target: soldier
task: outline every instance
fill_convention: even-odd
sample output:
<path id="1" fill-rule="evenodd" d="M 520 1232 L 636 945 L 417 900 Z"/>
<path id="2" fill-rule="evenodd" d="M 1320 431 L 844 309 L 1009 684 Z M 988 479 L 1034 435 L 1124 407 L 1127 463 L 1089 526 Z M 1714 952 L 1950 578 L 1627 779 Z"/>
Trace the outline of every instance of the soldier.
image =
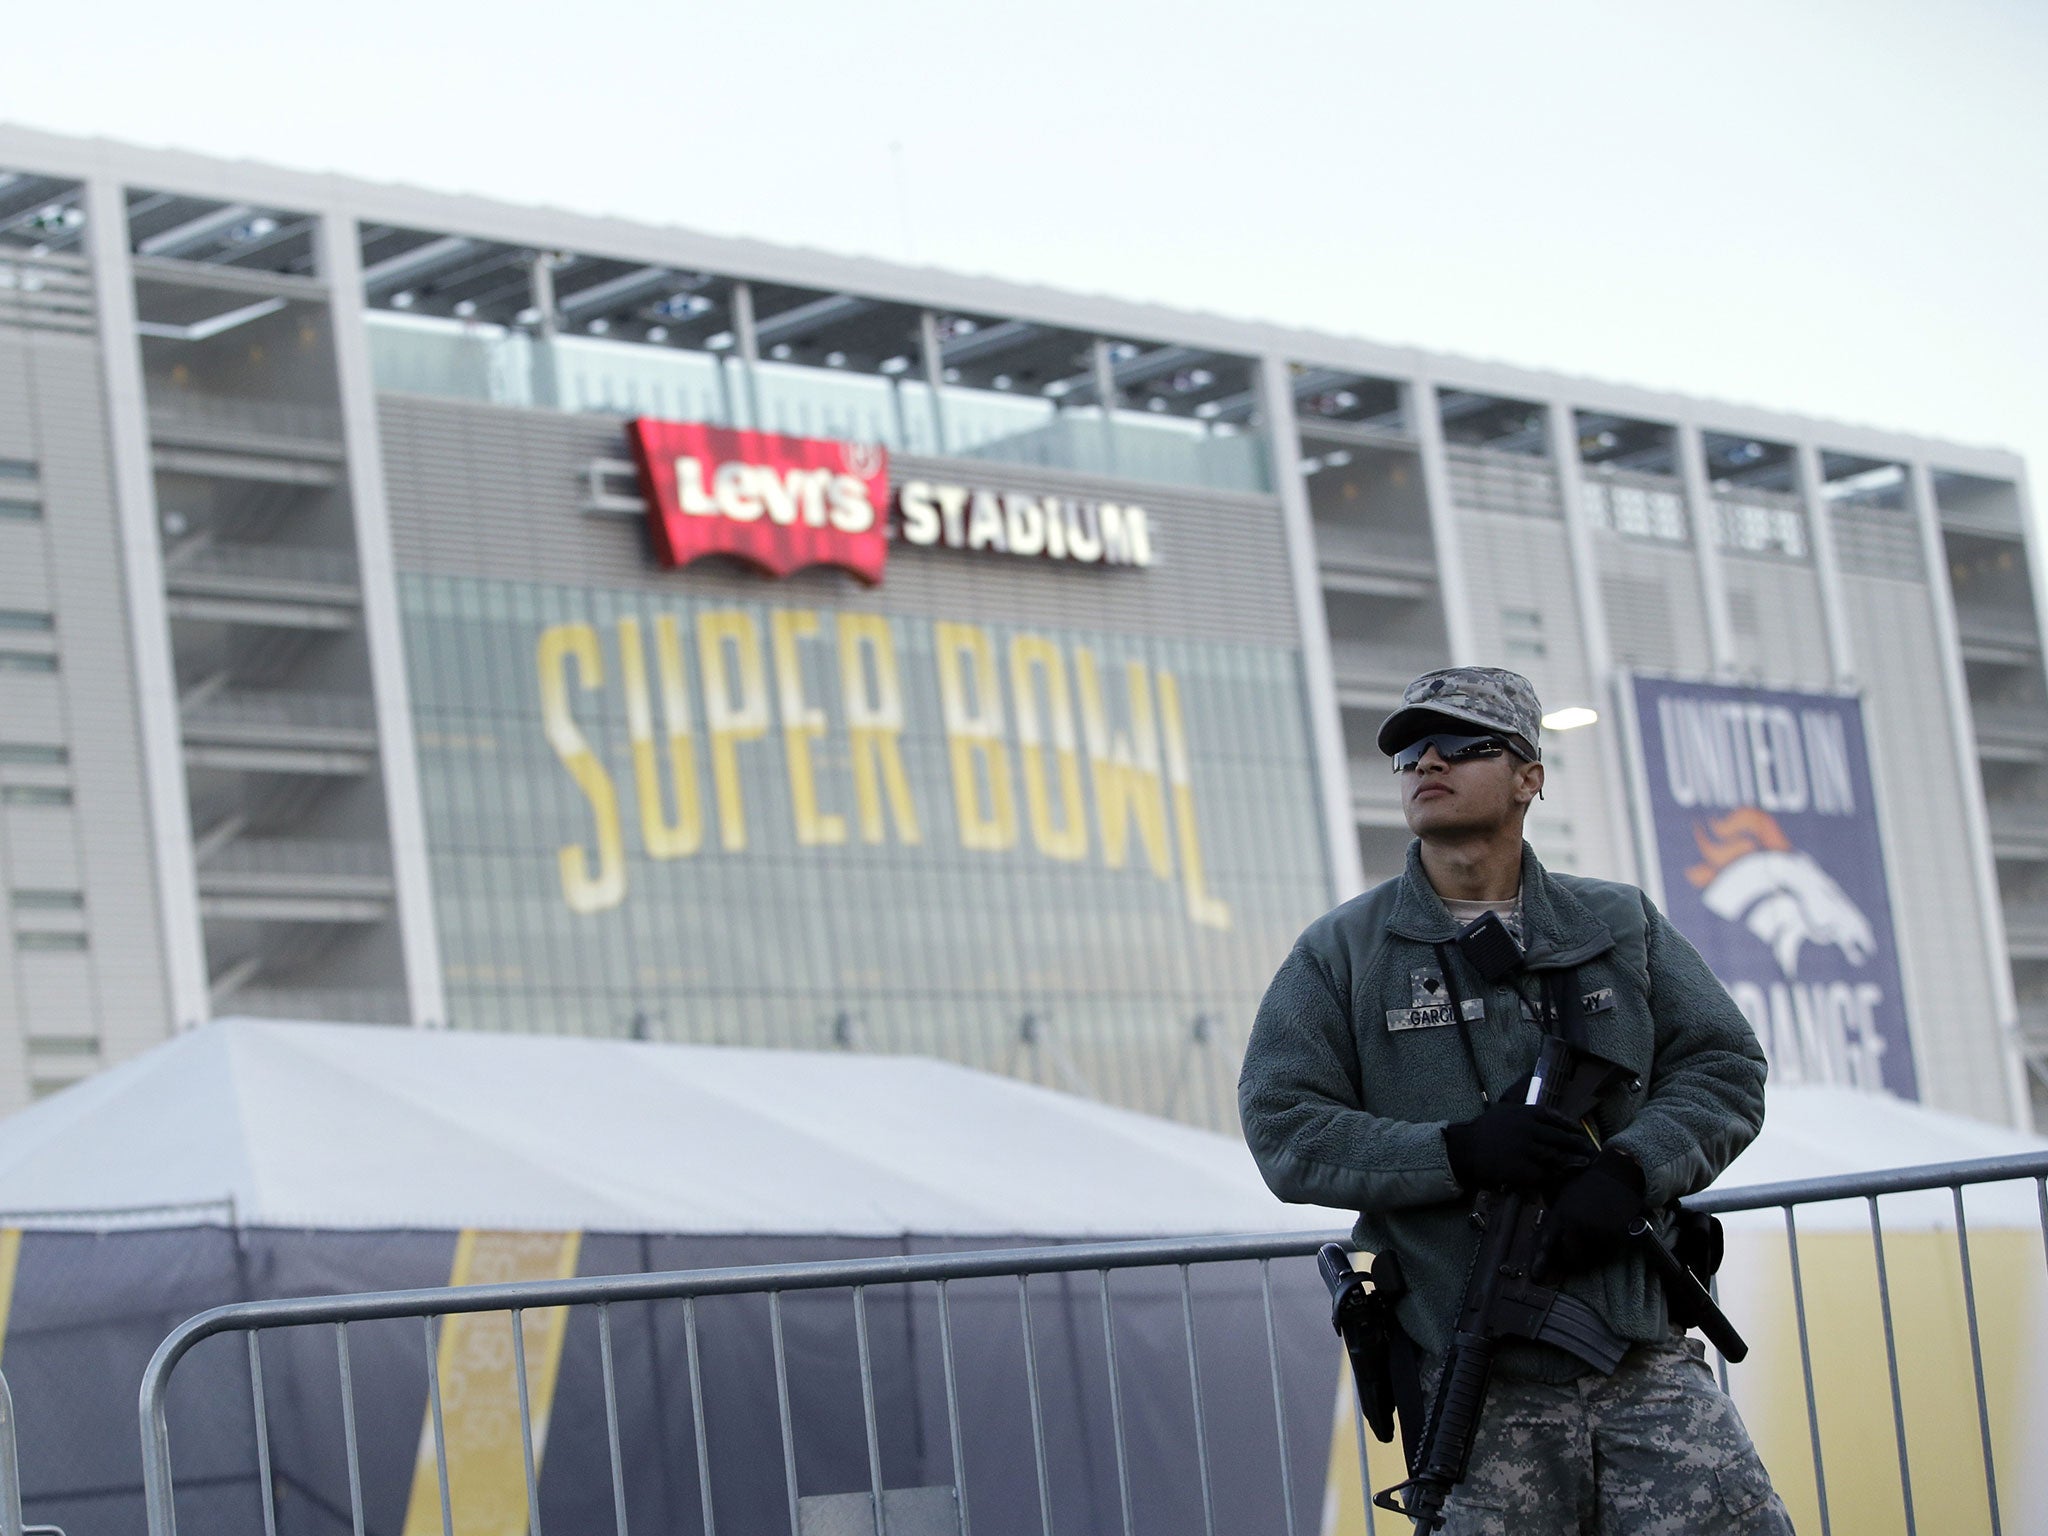
<path id="1" fill-rule="evenodd" d="M 1442 1362 L 1476 1247 L 1470 1195 L 1481 1187 L 1541 1191 L 1550 1201 L 1538 1263 L 1544 1279 L 1589 1305 L 1630 1347 L 1611 1377 L 1542 1342 L 1503 1345 L 1464 1479 L 1445 1506 L 1448 1536 L 1548 1536 L 1552 1533 L 1789 1533 L 1792 1527 L 1731 1401 L 1717 1388 L 1700 1345 L 1670 1323 L 1661 1288 L 1624 1235 L 1635 1216 L 1704 1187 L 1754 1138 L 1763 1120 L 1765 1060 L 1749 1025 L 1700 957 L 1638 888 L 1547 872 L 1521 837 L 1528 808 L 1543 789 L 1538 698 L 1527 679 L 1506 669 L 1462 667 L 1416 678 L 1377 735 L 1398 776 L 1411 843 L 1405 873 L 1340 906 L 1306 929 L 1278 971 L 1259 1008 L 1240 1079 L 1240 1108 L 1248 1142 L 1269 1185 L 1280 1198 L 1359 1211 L 1354 1247 L 1397 1255 L 1410 1285 L 1397 1313 L 1428 1378 Z M 1587 1048 L 1632 1074 L 1592 1117 L 1600 1145 L 1555 1111 L 1520 1102 L 1542 1038 L 1537 977 L 1575 970 Z M 1456 934 L 1488 911 L 1498 914 L 1523 949 L 1523 969 L 1489 986 L 1455 949 Z"/>

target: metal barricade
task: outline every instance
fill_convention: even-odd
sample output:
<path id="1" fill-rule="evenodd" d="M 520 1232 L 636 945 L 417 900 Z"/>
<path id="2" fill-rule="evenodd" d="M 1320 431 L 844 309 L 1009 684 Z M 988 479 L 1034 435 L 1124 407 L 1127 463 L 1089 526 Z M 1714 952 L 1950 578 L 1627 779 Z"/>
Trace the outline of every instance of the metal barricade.
<path id="1" fill-rule="evenodd" d="M 15 1411 L 11 1391 L 4 1376 L 0 1374 L 0 1536 L 65 1536 L 61 1529 L 52 1525 L 25 1525 L 22 1507 L 22 1487 L 19 1472 Z"/>
<path id="2" fill-rule="evenodd" d="M 18 1466 L 15 1415 L 11 1394 L 4 1377 L 0 1375 L 0 1536 L 23 1536 L 23 1522 L 21 1488 Z"/>
<path id="3" fill-rule="evenodd" d="M 202 1339 L 243 1335 L 266 1536 L 277 1533 L 260 1337 L 269 1330 L 330 1327 L 339 1379 L 350 1523 L 357 1536 L 366 1530 L 349 1328 L 380 1320 L 416 1320 L 422 1328 L 428 1407 L 420 1465 L 431 1440 L 441 1532 L 454 1533 L 436 1323 L 464 1314 L 509 1313 L 528 1536 L 541 1536 L 542 1506 L 523 1314 L 549 1307 L 595 1310 L 614 1530 L 628 1536 L 627 1462 L 622 1445 L 612 1309 L 627 1303 L 675 1303 L 686 1335 L 691 1422 L 681 1459 L 694 1457 L 704 1536 L 718 1530 L 704 1385 L 699 1374 L 698 1302 L 719 1297 L 765 1297 L 770 1328 L 784 1505 L 792 1536 L 855 1527 L 821 1520 L 800 1491 L 783 1300 L 806 1291 L 850 1292 L 869 1474 L 857 1528 L 882 1536 L 925 1528 L 894 1502 L 902 1490 L 885 1487 L 870 1332 L 871 1296 L 880 1288 L 927 1287 L 933 1294 L 953 1492 L 943 1528 L 973 1536 L 964 1489 L 975 1473 L 964 1454 L 962 1398 L 951 1288 L 968 1281 L 1013 1280 L 1030 1429 L 1014 1450 L 1038 1509 L 1025 1523 L 1053 1536 L 1047 1424 L 1033 1323 L 1034 1277 L 1094 1278 L 1108 1399 L 1099 1458 L 1116 1469 L 1114 1505 L 1102 1494 L 1090 1528 L 1134 1532 L 1129 1383 L 1121 1378 L 1109 1279 L 1114 1272 L 1150 1269 L 1176 1279 L 1185 1368 L 1176 1365 L 1179 1424 L 1188 1428 L 1203 1536 L 1219 1530 L 1215 1460 L 1191 1277 L 1214 1266 L 1256 1264 L 1260 1316 L 1247 1314 L 1242 1328 L 1262 1340 L 1273 1411 L 1260 1449 L 1275 1532 L 1301 1536 L 1320 1524 L 1321 1510 L 1304 1505 L 1291 1477 L 1287 1393 L 1274 1302 L 1274 1262 L 1308 1264 L 1325 1234 L 1110 1243 L 716 1269 L 235 1304 L 193 1317 L 162 1342 L 145 1373 L 139 1400 L 149 1536 L 176 1536 L 167 1396 L 177 1363 Z M 2048 1153 L 1703 1193 L 1686 1203 L 1719 1214 L 1781 1210 L 1822 1536 L 1832 1530 L 1798 1212 L 1841 1201 L 1864 1201 L 1881 1315 L 1905 1533 L 1917 1536 L 1911 1460 L 1881 1197 L 1932 1191 L 1948 1192 L 1973 1376 L 1988 1530 L 2001 1532 L 1997 1463 L 1965 1188 L 2032 1180 L 2044 1254 L 2048 1257 Z M 1334 1337 L 1322 1333 L 1329 1380 L 1318 1377 L 1318 1392 L 1336 1384 L 1341 1355 Z M 1363 1430 L 1357 1433 L 1361 1480 L 1370 1483 Z M 1381 1524 L 1368 1506 L 1362 1512 L 1369 1534 Z M 1225 1447 L 1245 1466 L 1242 1446 Z"/>
<path id="4" fill-rule="evenodd" d="M 1918 1525 L 1884 1227 L 1879 1206 L 1880 1196 L 1945 1191 L 1950 1195 L 1973 1382 L 1988 1531 L 1999 1536 L 2003 1529 L 1969 1224 L 1962 1193 L 1967 1187 L 2032 1180 L 2045 1260 L 2048 1264 L 2048 1152 L 1902 1168 L 1874 1174 L 1823 1178 L 1705 1192 L 1684 1202 L 1690 1207 L 1718 1215 L 1771 1210 L 1782 1210 L 1821 1536 L 1831 1536 L 1832 1526 L 1805 1282 L 1801 1267 L 1797 1210 L 1801 1207 L 1859 1198 L 1866 1204 L 1886 1358 L 1905 1536 L 1917 1536 Z"/>
<path id="5" fill-rule="evenodd" d="M 145 1499 L 151 1536 L 175 1536 L 176 1517 L 166 1396 L 177 1364 L 201 1341 L 227 1333 L 245 1337 L 265 1535 L 278 1532 L 260 1336 L 271 1329 L 331 1327 L 339 1375 L 350 1523 L 356 1536 L 367 1529 L 349 1329 L 369 1322 L 414 1319 L 423 1325 L 430 1435 L 443 1536 L 455 1532 L 435 1322 L 463 1314 L 509 1313 L 528 1533 L 540 1536 L 542 1512 L 523 1314 L 545 1308 L 595 1308 L 602 1371 L 613 1529 L 629 1536 L 611 1308 L 635 1302 L 677 1302 L 688 1344 L 692 1437 L 705 1536 L 718 1530 L 695 1308 L 708 1297 L 767 1297 L 787 1524 L 794 1536 L 850 1528 L 806 1512 L 799 1490 L 790 1362 L 784 1339 L 784 1298 L 828 1289 L 851 1292 L 867 1450 L 868 1486 L 860 1529 L 896 1536 L 895 1489 L 885 1488 L 869 1334 L 869 1295 L 880 1287 L 932 1287 L 955 1491 L 945 1528 L 970 1536 L 960 1376 L 956 1366 L 952 1287 L 973 1280 L 1014 1280 L 1030 1424 L 1029 1453 L 1038 1504 L 1037 1528 L 1051 1536 L 1054 1528 L 1040 1359 L 1033 1322 L 1033 1277 L 1094 1277 L 1108 1395 L 1107 1422 L 1122 1508 L 1102 1526 L 1134 1532 L 1128 1428 L 1111 1294 L 1111 1273 L 1135 1270 L 1177 1271 L 1178 1315 L 1186 1352 L 1180 1409 L 1191 1409 L 1193 1466 L 1199 1477 L 1203 1536 L 1219 1530 L 1214 1476 L 1193 1276 L 1223 1265 L 1255 1263 L 1262 1319 L 1246 1326 L 1262 1335 L 1274 1441 L 1260 1451 L 1277 1479 L 1278 1534 L 1306 1536 L 1317 1511 L 1296 1509 L 1280 1344 L 1275 1325 L 1273 1261 L 1300 1260 L 1304 1267 L 1290 1279 L 1315 1288 L 1318 1330 L 1325 1329 L 1312 1257 L 1327 1233 L 1126 1242 L 745 1267 L 243 1303 L 194 1316 L 162 1342 L 146 1370 L 140 1396 Z M 1332 1377 L 1317 1384 L 1319 1411 L 1327 1416 Z"/>

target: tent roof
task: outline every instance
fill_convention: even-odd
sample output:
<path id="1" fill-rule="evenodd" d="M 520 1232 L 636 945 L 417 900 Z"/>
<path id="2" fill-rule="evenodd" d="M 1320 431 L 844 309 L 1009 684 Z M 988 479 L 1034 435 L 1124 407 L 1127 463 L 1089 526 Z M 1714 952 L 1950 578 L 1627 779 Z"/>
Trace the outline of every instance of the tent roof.
<path id="1" fill-rule="evenodd" d="M 1841 1087 L 1801 1085 L 1770 1089 L 1764 1132 L 1725 1172 L 1716 1187 L 1724 1188 L 1892 1169 L 1907 1166 L 2048 1151 L 2048 1140 L 2000 1125 L 1967 1118 L 1890 1096 Z"/>
<path id="2" fill-rule="evenodd" d="M 2048 1151 L 2048 1140 L 2000 1125 L 1969 1119 L 1888 1095 L 1817 1085 L 1771 1088 L 1763 1133 L 1725 1171 L 1715 1187 L 1721 1190 L 1788 1181 Z M 1972 1224 L 2032 1226 L 2039 1220 L 2032 1182 L 2006 1182 L 1970 1187 L 1967 1210 Z M 1951 1195 L 1944 1191 L 1884 1197 L 1884 1220 L 1887 1226 L 1953 1226 Z M 1867 1230 L 1868 1210 L 1861 1200 L 1801 1208 L 1801 1225 Z M 1782 1224 L 1782 1214 L 1773 1209 L 1730 1218 L 1740 1225 Z"/>
<path id="3" fill-rule="evenodd" d="M 1274 1200 L 1236 1140 L 931 1059 L 227 1019 L 193 1030 L 0 1122 L 0 1210 L 21 1213 L 208 1204 L 247 1225 L 344 1229 L 503 1229 L 775 1234 L 1129 1236 L 1338 1228 L 1346 1218 Z"/>
<path id="4" fill-rule="evenodd" d="M 250 1225 L 331 1229 L 500 1229 L 879 1236 L 1132 1236 L 1344 1228 L 1348 1216 L 1273 1200 L 1239 1141 L 933 1059 L 227 1019 L 197 1029 L 0 1121 L 0 1213 L 95 1212 L 195 1206 Z M 1773 1089 L 1765 1132 L 1718 1181 L 1721 1188 L 2045 1149 L 2048 1141 L 1885 1097 L 1821 1086 Z M 1992 1220 L 2033 1221 L 2032 1189 L 1973 1194 Z M 1908 1197 L 1914 1216 L 1940 1222 L 1948 1196 Z M 1815 1213 L 1862 1221 L 1860 1206 Z"/>

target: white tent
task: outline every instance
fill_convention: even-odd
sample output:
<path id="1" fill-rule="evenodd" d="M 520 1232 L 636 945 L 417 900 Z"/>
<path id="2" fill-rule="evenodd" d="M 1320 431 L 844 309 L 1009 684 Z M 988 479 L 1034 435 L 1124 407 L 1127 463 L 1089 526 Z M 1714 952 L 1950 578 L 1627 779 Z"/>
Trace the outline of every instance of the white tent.
<path id="1" fill-rule="evenodd" d="M 241 1225 L 327 1229 L 494 1229 L 604 1232 L 1097 1237 L 1338 1228 L 1347 1217 L 1273 1200 L 1238 1141 L 932 1059 L 234 1020 L 197 1029 L 0 1122 L 0 1214 L 221 1203 Z"/>
<path id="2" fill-rule="evenodd" d="M 0 1122 L 0 1235 L 0 1341 L 22 1420 L 22 1472 L 32 1515 L 75 1529 L 133 1529 L 138 1510 L 134 1384 L 157 1341 L 182 1319 L 222 1302 L 282 1295 L 836 1259 L 1084 1239 L 1342 1228 L 1343 1215 L 1275 1201 L 1237 1140 L 933 1060 L 239 1020 L 194 1031 Z M 706 1298 L 688 1344 L 680 1307 L 615 1307 L 618 1405 L 633 1529 L 695 1530 L 695 1459 L 675 1441 L 701 1381 L 720 1530 L 784 1528 L 776 1363 L 786 1345 L 803 1494 L 827 1498 L 868 1485 L 860 1361 L 871 1360 L 887 1487 L 933 1489 L 955 1484 L 940 1364 L 958 1359 L 969 1501 L 976 1532 L 1037 1529 L 1028 1408 L 1016 1283 L 965 1280 L 951 1286 L 950 1355 L 942 1355 L 932 1287 L 879 1289 L 858 1350 L 845 1292 L 792 1295 L 771 1322 L 759 1297 Z M 1219 1517 L 1238 1529 L 1273 1528 L 1283 1481 L 1273 1475 L 1276 1407 L 1259 1265 L 1198 1268 L 1191 1292 Z M 1126 1426 L 1132 1488 L 1185 1529 L 1202 1517 L 1179 1271 L 1123 1271 L 1111 1283 L 1122 1389 L 1149 1408 Z M 1108 1436 L 1099 1293 L 1086 1275 L 1033 1283 L 1031 1325 L 1060 1529 L 1077 1530 L 1117 1500 L 1116 1466 L 1094 1453 Z M 466 1536 L 520 1536 L 528 1524 L 503 1314 L 450 1321 L 439 1345 L 459 1530 Z M 595 1313 L 587 1308 L 525 1314 L 535 1413 L 547 1422 L 540 1494 L 547 1528 L 574 1528 L 611 1494 Z M 320 1329 L 266 1337 L 270 1462 L 282 1485 L 280 1536 L 341 1536 L 348 1528 L 332 1338 Z M 371 1530 L 439 1530 L 434 1468 L 420 1460 L 427 1374 L 417 1328 L 352 1328 L 353 1380 Z M 259 1528 L 247 1362 L 211 1340 L 181 1364 L 172 1404 L 185 1525 Z M 1339 1362 L 1314 1268 L 1293 1263 L 1271 1271 L 1275 1347 L 1285 1382 L 1289 1488 L 1304 1506 L 1316 1499 Z"/>
<path id="3" fill-rule="evenodd" d="M 0 1122 L 0 1214 L 210 1206 L 243 1225 L 299 1228 L 781 1234 L 1099 1237 L 1342 1228 L 1348 1215 L 1273 1200 L 1240 1142 L 1228 1138 L 931 1059 L 224 1019 L 202 1027 Z M 1764 1133 L 1719 1180 L 1720 1189 L 2046 1149 L 2047 1140 L 1890 1098 L 1835 1087 L 1774 1088 Z M 2031 1196 L 2019 1190 L 2016 1217 L 2031 1220 Z"/>

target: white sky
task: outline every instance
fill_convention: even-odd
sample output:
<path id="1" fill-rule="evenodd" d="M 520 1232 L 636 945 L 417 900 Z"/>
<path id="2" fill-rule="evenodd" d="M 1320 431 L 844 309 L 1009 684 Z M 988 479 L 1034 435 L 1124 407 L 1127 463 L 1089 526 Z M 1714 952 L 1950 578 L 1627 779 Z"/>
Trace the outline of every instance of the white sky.
<path id="1" fill-rule="evenodd" d="M 2048 5 L 2039 0 L 1726 0 L 1710 6 L 1603 3 L 1237 3 L 1046 0 L 1010 7 L 913 0 L 682 3 L 377 0 L 298 8 L 267 0 L 10 6 L 0 120 L 899 259 L 1278 321 L 2015 448 L 2048 465 L 2048 300 Z"/>

